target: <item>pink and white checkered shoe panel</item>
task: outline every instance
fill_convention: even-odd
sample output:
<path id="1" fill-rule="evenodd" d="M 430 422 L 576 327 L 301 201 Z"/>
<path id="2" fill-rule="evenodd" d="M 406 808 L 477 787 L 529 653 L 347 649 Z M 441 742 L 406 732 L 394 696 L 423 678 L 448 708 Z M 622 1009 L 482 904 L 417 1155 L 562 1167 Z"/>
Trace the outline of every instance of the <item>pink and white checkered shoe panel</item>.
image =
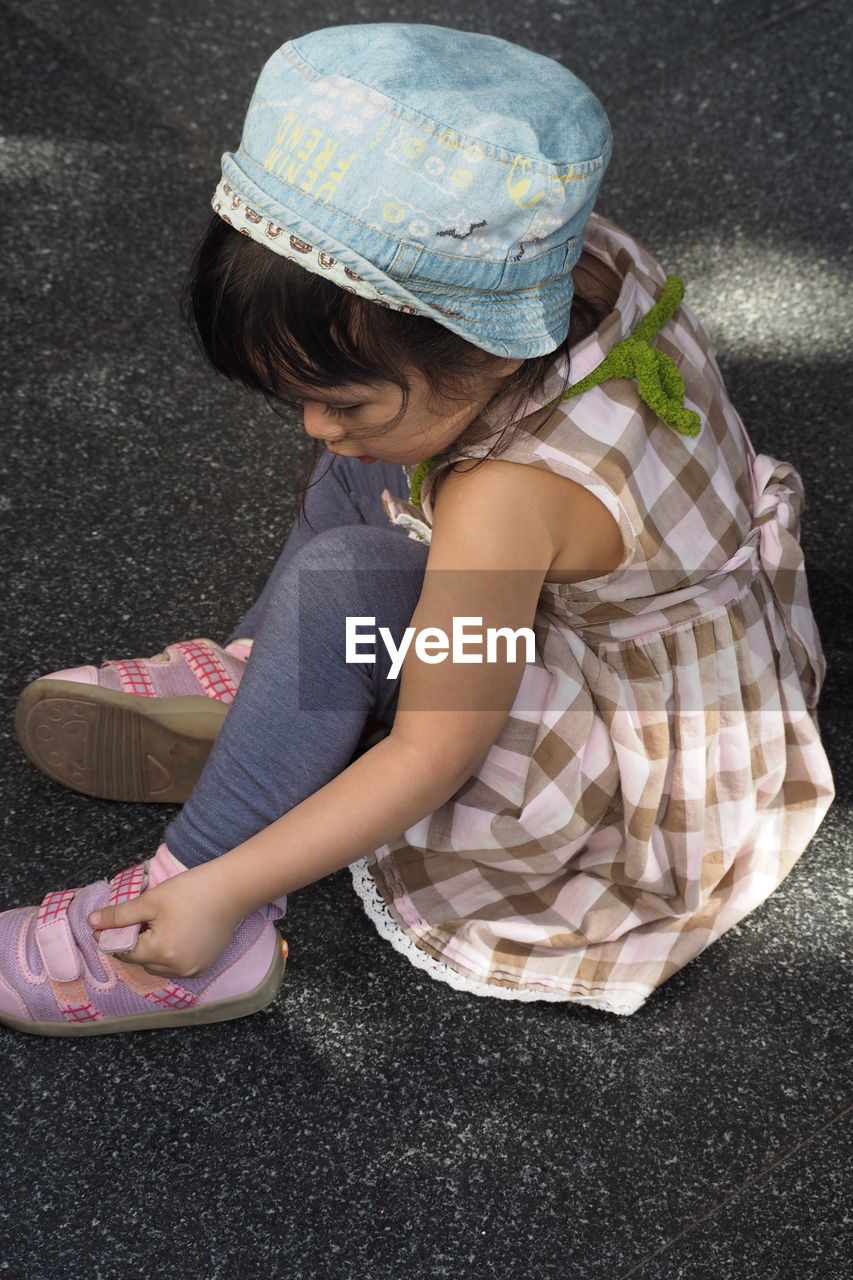
<path id="1" fill-rule="evenodd" d="M 206 696 L 229 704 L 235 696 L 245 667 L 246 660 L 206 639 L 196 639 L 167 646 L 166 653 L 155 658 L 110 660 L 98 668 L 89 665 L 53 672 L 42 678 L 69 681 L 145 697 Z"/>

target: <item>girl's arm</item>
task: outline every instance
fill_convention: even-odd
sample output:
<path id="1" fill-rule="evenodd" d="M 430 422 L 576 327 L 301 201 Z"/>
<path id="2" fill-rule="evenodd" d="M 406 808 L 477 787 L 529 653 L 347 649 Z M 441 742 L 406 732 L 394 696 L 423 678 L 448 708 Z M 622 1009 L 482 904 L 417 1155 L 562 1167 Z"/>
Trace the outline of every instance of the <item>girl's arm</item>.
<path id="1" fill-rule="evenodd" d="M 523 673 L 526 646 L 519 644 L 514 662 L 505 659 L 505 646 L 498 644 L 499 662 L 421 662 L 411 646 L 401 669 L 398 709 L 390 734 L 319 790 L 255 836 L 221 856 L 170 879 L 131 902 L 99 911 L 98 928 L 148 921 L 130 958 L 156 973 L 186 977 L 206 971 L 217 959 L 240 920 L 257 908 L 349 864 L 395 838 L 446 802 L 478 768 L 505 723 Z M 432 540 L 423 589 L 411 623 L 417 630 L 434 626 L 451 638 L 455 618 L 481 618 L 475 629 L 532 627 L 542 581 L 565 538 L 567 515 L 564 503 L 541 501 L 543 489 L 523 466 L 492 460 L 469 472 L 448 474 L 436 498 Z M 483 650 L 468 644 L 470 655 Z"/>

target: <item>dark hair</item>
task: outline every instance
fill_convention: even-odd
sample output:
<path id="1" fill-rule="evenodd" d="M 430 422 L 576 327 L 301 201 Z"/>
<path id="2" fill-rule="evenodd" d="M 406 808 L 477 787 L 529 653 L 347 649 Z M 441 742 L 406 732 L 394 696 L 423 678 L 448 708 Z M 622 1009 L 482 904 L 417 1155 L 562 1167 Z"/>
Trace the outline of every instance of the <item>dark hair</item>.
<path id="1" fill-rule="evenodd" d="M 401 418 L 405 412 L 411 387 L 405 370 L 413 368 L 421 374 L 432 392 L 451 396 L 477 374 L 490 370 L 498 359 L 430 319 L 384 308 L 343 288 L 259 244 L 214 214 L 203 236 L 185 283 L 182 311 L 204 354 L 218 371 L 278 401 L 289 401 L 289 385 L 327 390 L 353 383 L 371 385 L 390 381 L 402 390 Z M 486 456 L 495 456 L 511 436 L 514 417 L 523 404 L 540 390 L 553 361 L 595 328 L 609 309 L 606 303 L 574 294 L 568 337 L 554 353 L 526 360 L 506 381 L 500 398 L 508 421 Z M 322 450 L 316 441 L 311 471 Z M 303 504 L 308 480 L 299 495 Z"/>

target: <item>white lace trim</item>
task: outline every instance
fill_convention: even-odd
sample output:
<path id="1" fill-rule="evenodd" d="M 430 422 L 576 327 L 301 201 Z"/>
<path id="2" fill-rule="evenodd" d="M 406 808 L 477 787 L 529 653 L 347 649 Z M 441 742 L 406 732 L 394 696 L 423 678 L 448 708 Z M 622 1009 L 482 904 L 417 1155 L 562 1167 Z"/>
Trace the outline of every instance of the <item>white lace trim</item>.
<path id="1" fill-rule="evenodd" d="M 470 994 L 517 1001 L 543 1001 L 580 1003 L 614 1014 L 629 1015 L 636 1011 L 645 1000 L 645 993 L 636 992 L 614 993 L 590 996 L 535 990 L 528 988 L 509 988 L 465 977 L 454 969 L 422 949 L 405 933 L 391 915 L 371 875 L 366 857 L 349 866 L 354 887 L 378 933 L 417 968 L 426 972 L 431 978 Z"/>

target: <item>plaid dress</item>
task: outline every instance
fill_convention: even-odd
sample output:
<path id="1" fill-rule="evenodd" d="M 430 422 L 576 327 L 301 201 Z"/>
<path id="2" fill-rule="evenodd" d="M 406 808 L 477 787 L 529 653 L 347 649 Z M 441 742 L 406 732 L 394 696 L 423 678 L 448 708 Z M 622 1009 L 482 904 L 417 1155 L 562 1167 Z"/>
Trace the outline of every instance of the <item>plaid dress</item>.
<path id="1" fill-rule="evenodd" d="M 834 791 L 814 712 L 824 669 L 797 538 L 803 485 L 790 464 L 755 453 L 726 392 L 707 337 L 686 306 L 681 306 L 653 343 L 675 360 L 686 382 L 685 405 L 700 414 L 701 430 L 694 439 L 679 435 L 647 408 L 633 379 L 611 379 L 564 402 L 548 416 L 540 407 L 565 386 L 557 366 L 538 406 L 528 405 L 502 458 L 567 476 L 595 493 L 620 526 L 626 554 L 617 570 L 571 585 L 543 583 L 535 622 L 537 661 L 528 664 L 508 720 L 480 769 L 441 808 L 352 867 L 354 884 L 378 930 L 416 966 L 459 990 L 506 999 L 571 1001 L 629 1015 L 660 985 L 766 899 L 794 866 L 827 811 Z M 585 246 L 615 270 L 622 283 L 615 309 L 571 353 L 572 384 L 587 376 L 656 303 L 666 275 L 658 262 L 636 241 L 604 219 L 592 216 Z M 424 482 L 421 505 L 428 524 L 435 477 L 456 458 L 482 456 L 495 441 L 487 438 L 444 456 Z"/>

